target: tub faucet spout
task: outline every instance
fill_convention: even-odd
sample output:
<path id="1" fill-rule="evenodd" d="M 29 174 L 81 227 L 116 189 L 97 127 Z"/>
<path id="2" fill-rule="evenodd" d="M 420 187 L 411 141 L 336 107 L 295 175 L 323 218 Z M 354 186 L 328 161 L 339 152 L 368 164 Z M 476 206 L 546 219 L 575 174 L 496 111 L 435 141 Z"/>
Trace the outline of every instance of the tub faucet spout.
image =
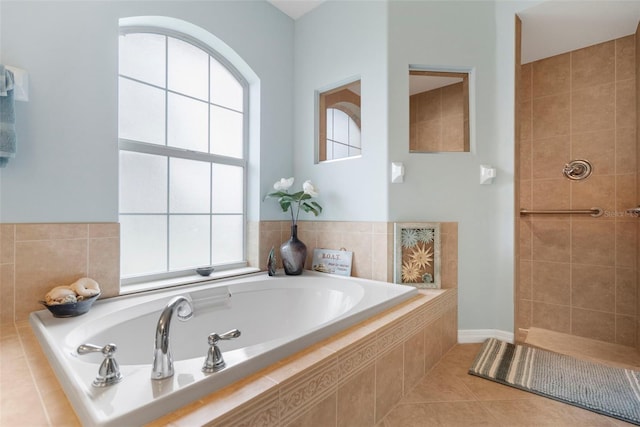
<path id="1" fill-rule="evenodd" d="M 156 330 L 154 352 L 151 379 L 155 380 L 159 380 L 171 377 L 174 373 L 172 356 L 170 350 L 169 339 L 170 326 L 174 311 L 180 321 L 184 321 L 189 320 L 193 315 L 193 305 L 191 301 L 184 296 L 176 296 L 166 305 L 161 314 L 158 321 Z"/>

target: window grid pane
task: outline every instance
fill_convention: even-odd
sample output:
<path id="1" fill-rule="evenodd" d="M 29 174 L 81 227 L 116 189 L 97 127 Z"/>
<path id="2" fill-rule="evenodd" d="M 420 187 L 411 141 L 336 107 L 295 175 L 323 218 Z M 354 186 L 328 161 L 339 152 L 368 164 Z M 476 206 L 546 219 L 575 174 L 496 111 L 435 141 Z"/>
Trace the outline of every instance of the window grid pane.
<path id="1" fill-rule="evenodd" d="M 122 224 L 122 277 L 186 270 L 209 264 L 239 263 L 244 261 L 245 177 L 244 144 L 244 113 L 245 89 L 233 73 L 207 52 L 187 41 L 159 34 L 131 33 L 121 37 L 119 128 L 121 142 L 120 199 L 120 220 Z M 143 54 L 153 58 L 146 63 L 138 57 L 148 44 L 150 51 Z M 162 168 L 148 159 L 163 159 Z M 137 46 L 135 40 L 140 40 L 147 45 Z M 205 159 L 213 154 L 222 158 Z M 218 161 L 235 163 L 230 165 Z"/>
<path id="2" fill-rule="evenodd" d="M 361 155 L 361 146 L 360 129 L 357 123 L 346 113 L 336 108 L 326 108 L 326 160 L 333 160 Z"/>

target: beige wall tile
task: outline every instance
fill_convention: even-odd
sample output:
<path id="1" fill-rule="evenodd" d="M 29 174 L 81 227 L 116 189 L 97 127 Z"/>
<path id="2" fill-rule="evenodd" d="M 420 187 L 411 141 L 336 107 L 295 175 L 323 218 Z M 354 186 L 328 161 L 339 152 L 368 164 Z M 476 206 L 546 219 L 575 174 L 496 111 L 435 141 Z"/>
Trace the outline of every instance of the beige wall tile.
<path id="1" fill-rule="evenodd" d="M 588 209 L 592 207 L 599 207 L 607 211 L 615 211 L 615 176 L 608 175 L 606 176 L 595 176 L 591 176 L 587 179 L 583 181 L 571 182 L 571 207 L 574 209 Z M 581 215 L 580 219 L 591 219 L 591 217 Z M 605 216 L 600 219 L 606 219 Z"/>
<path id="2" fill-rule="evenodd" d="M 533 103 L 532 123 L 533 127 L 533 139 L 542 139 L 569 134 L 570 100 L 569 92 L 565 94 L 547 96 L 540 98 L 534 98 Z M 613 114 L 613 105 L 610 110 Z"/>
<path id="3" fill-rule="evenodd" d="M 11 224 L 0 224 L 0 264 L 14 263 L 14 256 L 15 234 L 15 225 Z"/>
<path id="4" fill-rule="evenodd" d="M 571 52 L 571 82 L 573 90 L 577 90 L 592 86 L 613 82 L 615 79 L 615 41 L 610 41 L 591 46 Z"/>
<path id="5" fill-rule="evenodd" d="M 519 103 L 519 112 L 518 112 L 520 120 L 519 122 L 520 126 L 520 142 L 526 141 L 530 141 L 533 135 L 532 130 L 533 122 L 532 124 L 533 116 L 533 103 L 531 99 L 527 101 Z"/>
<path id="6" fill-rule="evenodd" d="M 638 224 L 634 221 L 616 221 L 615 228 L 615 265 L 619 267 L 629 267 L 636 268 L 638 237 Z"/>
<path id="7" fill-rule="evenodd" d="M 636 303 L 638 295 L 636 270 L 631 268 L 624 268 L 618 267 L 615 269 L 616 297 L 616 313 L 619 314 L 634 316 L 637 314 L 637 305 Z"/>
<path id="8" fill-rule="evenodd" d="M 441 88 L 441 101 L 442 117 L 459 116 L 464 116 L 464 106 L 463 85 L 461 81 L 460 83 L 447 86 Z"/>
<path id="9" fill-rule="evenodd" d="M 616 56 L 615 60 L 616 64 L 616 80 L 627 80 L 625 79 L 635 78 L 635 39 L 633 35 L 620 38 L 615 40 L 615 50 Z"/>
<path id="10" fill-rule="evenodd" d="M 376 400 L 375 405 L 375 421 L 377 422 L 383 418 L 403 396 L 403 345 L 398 345 L 393 349 L 377 359 L 375 366 L 375 396 Z"/>
<path id="11" fill-rule="evenodd" d="M 561 136 L 543 139 L 535 139 L 532 143 L 532 179 L 541 179 L 545 178 L 552 179 L 557 179 L 562 178 L 562 171 L 564 166 L 570 159 L 570 143 L 569 134 Z"/>
<path id="12" fill-rule="evenodd" d="M 531 326 L 547 329 L 558 332 L 569 333 L 571 332 L 571 320 L 569 307 L 537 302 L 532 302 L 532 319 Z"/>
<path id="13" fill-rule="evenodd" d="M 636 173 L 637 163 L 637 153 L 636 128 L 616 128 L 615 169 L 616 173 L 621 174 Z"/>
<path id="14" fill-rule="evenodd" d="M 571 333 L 575 335 L 607 342 L 615 342 L 615 314 L 582 309 L 576 308 L 572 308 L 571 313 L 572 322 L 571 329 Z"/>
<path id="15" fill-rule="evenodd" d="M 72 240 L 49 240 L 17 241 L 16 246 L 15 289 L 19 300 L 16 306 L 16 321 L 26 320 L 30 312 L 42 308 L 38 303 L 52 287 L 63 285 L 69 285 L 79 278 L 84 277 L 87 272 L 87 239 L 76 239 Z"/>
<path id="16" fill-rule="evenodd" d="M 611 129 L 615 128 L 615 83 L 609 83 L 600 85 L 587 87 L 581 90 L 576 90 L 571 93 L 571 129 L 572 133 L 577 133 Z"/>
<path id="17" fill-rule="evenodd" d="M 433 152 L 441 151 L 442 141 L 442 125 L 441 120 L 432 120 L 419 122 L 416 126 L 417 134 L 417 142 L 416 144 L 418 151 Z"/>
<path id="18" fill-rule="evenodd" d="M 375 389 L 375 365 L 371 364 L 368 368 L 364 369 L 361 373 L 355 376 L 349 381 L 338 388 L 338 426 L 350 427 L 363 426 L 370 426 L 374 424 L 375 404 L 375 397 L 374 393 Z"/>
<path id="19" fill-rule="evenodd" d="M 531 187 L 532 195 L 532 209 L 548 209 L 553 210 L 570 208 L 570 193 L 571 189 L 570 184 L 567 179 L 538 179 L 532 181 Z M 556 220 L 565 221 L 569 219 L 566 215 L 561 216 L 557 214 L 553 216 L 550 215 L 542 217 L 535 217 L 534 220 Z"/>
<path id="20" fill-rule="evenodd" d="M 520 141 L 520 157 L 519 164 L 521 175 L 521 179 L 520 181 L 522 185 L 527 185 L 526 183 L 530 182 L 532 178 L 532 141 Z"/>
<path id="21" fill-rule="evenodd" d="M 527 183 L 521 183 L 519 187 L 519 197 L 520 209 L 531 209 L 533 205 L 532 204 L 533 199 L 532 196 L 533 192 L 532 187 L 532 181 L 528 181 Z"/>
<path id="22" fill-rule="evenodd" d="M 89 238 L 120 238 L 120 228 L 119 223 L 89 223 Z"/>
<path id="23" fill-rule="evenodd" d="M 608 130 L 592 132 L 571 134 L 571 159 L 586 159 L 590 161 L 593 167 L 592 172 L 593 175 L 601 175 L 614 174 L 615 170 L 615 166 L 616 134 L 614 129 L 608 129 Z M 568 154 L 564 159 L 570 160 Z M 562 173 L 562 168 L 560 168 L 558 173 Z"/>
<path id="24" fill-rule="evenodd" d="M 586 221 L 575 221 L 572 225 L 571 252 L 571 258 L 572 262 L 581 264 L 607 266 L 615 266 L 615 225 L 614 221 L 584 220 Z"/>
<path id="25" fill-rule="evenodd" d="M 441 149 L 440 151 L 455 152 L 461 152 L 465 151 L 465 135 L 464 128 L 465 124 L 463 115 L 454 115 L 452 116 L 444 117 L 441 121 L 442 130 Z"/>
<path id="26" fill-rule="evenodd" d="M 534 98 L 562 93 L 569 92 L 570 88 L 570 54 L 563 54 L 537 61 L 532 64 L 532 92 Z"/>
<path id="27" fill-rule="evenodd" d="M 569 263 L 564 263 L 537 261 L 532 261 L 532 280 L 531 289 L 532 287 L 531 299 L 535 301 L 561 305 L 569 305 L 571 301 L 571 271 Z"/>
<path id="28" fill-rule="evenodd" d="M 519 251 L 520 259 L 525 260 L 531 260 L 533 256 L 533 225 L 531 221 L 526 219 L 522 219 L 518 222 L 520 223 L 519 232 L 520 237 L 519 244 Z"/>
<path id="29" fill-rule="evenodd" d="M 441 117 L 441 90 L 432 90 L 415 95 L 417 104 L 416 119 L 417 122 L 421 122 L 435 120 L 439 120 Z"/>
<path id="30" fill-rule="evenodd" d="M 425 345 L 423 329 L 420 329 L 406 340 L 404 344 L 404 369 L 403 394 L 408 394 L 422 378 L 425 373 Z"/>
<path id="31" fill-rule="evenodd" d="M 529 329 L 532 325 L 532 300 L 524 300 L 522 299 L 517 301 L 517 309 L 516 316 L 518 328 Z"/>
<path id="32" fill-rule="evenodd" d="M 444 353 L 442 346 L 442 319 L 433 322 L 423 328 L 425 348 L 424 359 L 425 372 L 430 371 L 440 359 Z"/>
<path id="33" fill-rule="evenodd" d="M 520 260 L 519 265 L 519 279 L 517 282 L 517 298 L 522 299 L 532 299 L 532 260 Z"/>
<path id="34" fill-rule="evenodd" d="M 88 276 L 97 281 L 100 285 L 102 294 L 101 298 L 117 296 L 120 294 L 120 271 L 119 267 L 120 255 L 120 242 L 119 238 L 91 238 L 89 241 Z"/>
<path id="35" fill-rule="evenodd" d="M 616 191 L 615 193 L 616 197 L 616 201 L 615 208 L 617 217 L 619 220 L 634 219 L 636 218 L 627 218 L 624 216 L 627 209 L 636 206 L 636 176 L 633 174 L 627 174 L 625 175 L 616 175 L 615 179 Z"/>
<path id="36" fill-rule="evenodd" d="M 538 261 L 569 262 L 570 258 L 570 224 L 565 221 L 539 221 L 532 224 L 532 259 Z"/>
<path id="37" fill-rule="evenodd" d="M 635 88 L 635 79 L 630 79 L 616 82 L 615 117 L 615 126 L 618 128 L 636 128 L 636 116 L 635 105 L 636 101 Z"/>
<path id="38" fill-rule="evenodd" d="M 615 268 L 580 264 L 573 264 L 571 275 L 571 302 L 573 307 L 603 311 L 610 312 L 615 312 Z"/>
<path id="39" fill-rule="evenodd" d="M 615 319 L 616 324 L 615 327 L 615 343 L 620 345 L 631 346 L 631 347 L 636 345 L 636 318 L 633 316 L 627 316 L 617 315 Z"/>
<path id="40" fill-rule="evenodd" d="M 520 73 L 520 83 L 519 90 L 520 102 L 532 99 L 532 63 L 528 63 L 521 66 Z"/>
<path id="41" fill-rule="evenodd" d="M 311 427 L 324 426 L 331 427 L 337 425 L 337 393 L 333 393 L 291 423 L 286 425 L 289 427 Z"/>
<path id="42" fill-rule="evenodd" d="M 50 224 L 16 224 L 16 241 L 42 240 L 65 239 L 86 239 L 88 236 L 88 225 L 80 223 L 75 224 L 71 223 L 54 223 Z"/>
<path id="43" fill-rule="evenodd" d="M 15 303 L 14 270 L 14 264 L 0 264 L 0 324 L 12 324 L 15 320 Z"/>

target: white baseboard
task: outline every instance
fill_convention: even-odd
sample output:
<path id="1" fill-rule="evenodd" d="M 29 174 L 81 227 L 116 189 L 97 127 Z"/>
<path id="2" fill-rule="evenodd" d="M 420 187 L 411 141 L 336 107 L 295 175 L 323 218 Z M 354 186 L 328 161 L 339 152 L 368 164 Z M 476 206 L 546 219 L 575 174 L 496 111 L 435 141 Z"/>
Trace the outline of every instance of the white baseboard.
<path id="1" fill-rule="evenodd" d="M 512 343 L 514 342 L 514 333 L 500 330 L 492 329 L 478 329 L 474 330 L 458 330 L 458 342 L 462 344 L 469 343 L 480 343 L 484 342 L 487 338 L 494 338 Z"/>

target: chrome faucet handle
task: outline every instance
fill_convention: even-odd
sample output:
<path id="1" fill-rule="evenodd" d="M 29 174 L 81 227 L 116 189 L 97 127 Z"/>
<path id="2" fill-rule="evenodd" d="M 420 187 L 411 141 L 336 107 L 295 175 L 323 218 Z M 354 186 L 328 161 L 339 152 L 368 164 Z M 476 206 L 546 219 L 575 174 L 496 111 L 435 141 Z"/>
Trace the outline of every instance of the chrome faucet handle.
<path id="1" fill-rule="evenodd" d="M 216 372 L 224 368 L 226 364 L 223 358 L 220 350 L 217 344 L 218 344 L 220 340 L 229 340 L 237 338 L 242 334 L 238 329 L 234 329 L 222 334 L 212 333 L 208 336 L 209 349 L 204 363 L 202 369 L 203 372 L 208 373 Z"/>
<path id="2" fill-rule="evenodd" d="M 93 387 L 106 387 L 118 383 L 123 379 L 119 369 L 119 366 L 113 355 L 117 349 L 116 344 L 110 343 L 102 347 L 92 344 L 86 344 L 81 344 L 77 349 L 77 354 L 82 355 L 99 352 L 102 353 L 105 357 L 100 366 L 96 377 L 92 383 Z"/>

